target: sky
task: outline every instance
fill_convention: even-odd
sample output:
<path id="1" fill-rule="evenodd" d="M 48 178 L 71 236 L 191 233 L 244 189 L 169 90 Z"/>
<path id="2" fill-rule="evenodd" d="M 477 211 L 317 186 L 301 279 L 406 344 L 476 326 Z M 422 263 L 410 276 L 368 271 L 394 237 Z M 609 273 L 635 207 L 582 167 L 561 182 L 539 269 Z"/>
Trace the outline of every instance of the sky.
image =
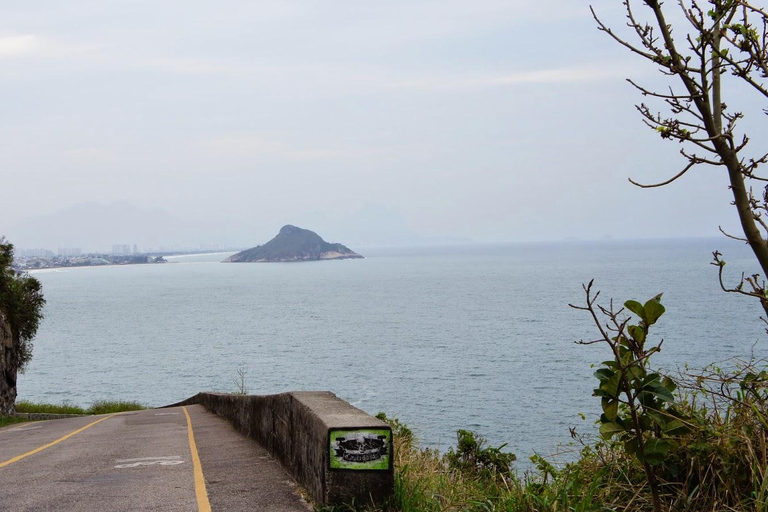
<path id="1" fill-rule="evenodd" d="M 2 2 L 0 29 L 0 231 L 19 247 L 106 249 L 112 243 L 249 246 L 265 242 L 287 223 L 315 230 L 329 241 L 364 244 L 530 241 L 541 240 L 717 236 L 719 227 L 738 229 L 723 170 L 701 168 L 665 189 L 639 190 L 627 178 L 650 182 L 667 178 L 683 168 L 678 145 L 664 141 L 643 125 L 633 105 L 641 99 L 625 78 L 654 86 L 665 83 L 659 73 L 599 32 L 586 2 L 567 0 L 326 1 L 72 0 L 68 1 Z M 610 25 L 623 28 L 622 7 L 618 0 L 594 0 L 593 6 Z"/>

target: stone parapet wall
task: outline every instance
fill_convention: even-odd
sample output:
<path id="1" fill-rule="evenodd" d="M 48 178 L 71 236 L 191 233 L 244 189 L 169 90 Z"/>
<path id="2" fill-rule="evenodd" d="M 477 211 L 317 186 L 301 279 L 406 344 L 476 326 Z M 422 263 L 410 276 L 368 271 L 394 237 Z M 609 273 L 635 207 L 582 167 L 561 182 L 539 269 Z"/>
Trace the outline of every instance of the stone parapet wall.
<path id="1" fill-rule="evenodd" d="M 172 406 L 201 404 L 208 410 L 230 421 L 237 431 L 257 441 L 279 460 L 293 478 L 307 490 L 316 503 L 326 506 L 353 503 L 360 505 L 373 503 L 381 504 L 393 494 L 394 479 L 391 430 L 387 424 L 358 409 L 329 392 L 289 392 L 280 394 L 259 396 L 201 393 Z"/>

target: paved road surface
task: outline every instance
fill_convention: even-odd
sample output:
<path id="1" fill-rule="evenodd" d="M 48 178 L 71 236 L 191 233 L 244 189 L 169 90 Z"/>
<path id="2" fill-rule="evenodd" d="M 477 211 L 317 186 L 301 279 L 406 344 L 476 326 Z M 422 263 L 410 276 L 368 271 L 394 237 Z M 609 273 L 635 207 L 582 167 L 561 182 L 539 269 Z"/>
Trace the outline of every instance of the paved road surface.
<path id="1" fill-rule="evenodd" d="M 17 511 L 230 511 L 308 511 L 312 508 L 300 498 L 285 471 L 264 449 L 239 434 L 225 421 L 195 406 L 16 424 L 0 429 L 0 510 Z"/>

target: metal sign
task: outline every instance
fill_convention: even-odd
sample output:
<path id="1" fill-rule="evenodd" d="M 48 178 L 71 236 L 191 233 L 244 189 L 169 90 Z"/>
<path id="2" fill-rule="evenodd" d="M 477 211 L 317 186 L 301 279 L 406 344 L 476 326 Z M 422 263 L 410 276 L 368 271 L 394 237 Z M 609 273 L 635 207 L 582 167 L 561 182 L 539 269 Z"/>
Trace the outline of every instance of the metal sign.
<path id="1" fill-rule="evenodd" d="M 386 470 L 390 468 L 392 445 L 391 431 L 387 429 L 340 429 L 331 431 L 329 436 L 330 452 L 330 468 L 335 469 L 360 470 Z"/>

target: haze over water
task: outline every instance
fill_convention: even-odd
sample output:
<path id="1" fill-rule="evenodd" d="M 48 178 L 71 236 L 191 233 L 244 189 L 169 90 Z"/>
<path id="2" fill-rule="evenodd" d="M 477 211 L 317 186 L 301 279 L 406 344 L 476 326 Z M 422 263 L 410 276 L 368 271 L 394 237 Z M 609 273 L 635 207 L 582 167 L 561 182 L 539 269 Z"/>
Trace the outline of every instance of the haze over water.
<path id="1" fill-rule="evenodd" d="M 30 368 L 19 380 L 19 399 L 54 402 L 65 400 L 84 405 L 99 399 L 137 400 L 152 407 L 169 404 L 206 390 L 234 392 L 237 367 L 246 368 L 248 389 L 253 395 L 298 390 L 330 390 L 371 414 L 383 411 L 411 425 L 424 445 L 445 449 L 454 443 L 457 428 L 479 431 L 493 444 L 505 443 L 523 460 L 535 450 L 544 454 L 570 440 L 569 427 L 589 432 L 600 405 L 590 394 L 595 382 L 590 365 L 609 358 L 605 347 L 574 345 L 576 339 L 592 339 L 596 333 L 587 315 L 569 308 L 568 303 L 583 304 L 581 284 L 594 277 L 605 298 L 645 300 L 662 291 L 667 311 L 655 332 L 666 340 L 656 363 L 671 370 L 688 362 L 695 367 L 748 355 L 757 341 L 757 353 L 766 345 L 757 302 L 719 291 L 715 268 L 709 265 L 712 249 L 724 251 L 731 279 L 755 269 L 747 248 L 721 239 L 707 240 L 573 243 L 359 250 L 367 259 L 293 264 L 220 264 L 226 255 L 180 257 L 165 265 L 78 268 L 36 272 L 48 300 Z"/>

